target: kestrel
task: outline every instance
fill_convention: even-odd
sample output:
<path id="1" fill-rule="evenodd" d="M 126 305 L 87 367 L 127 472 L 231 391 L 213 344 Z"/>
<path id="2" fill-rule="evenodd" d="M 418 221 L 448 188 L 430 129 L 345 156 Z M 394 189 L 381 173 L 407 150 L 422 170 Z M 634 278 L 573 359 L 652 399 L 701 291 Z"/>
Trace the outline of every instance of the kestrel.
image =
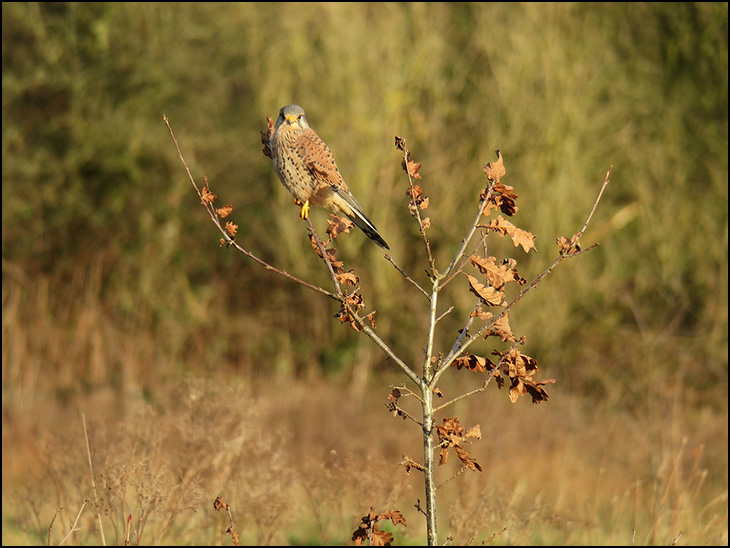
<path id="1" fill-rule="evenodd" d="M 300 217 L 304 219 L 308 217 L 310 204 L 317 205 L 346 216 L 372 240 L 383 249 L 390 249 L 379 233 L 373 223 L 369 220 L 343 180 L 330 149 L 308 124 L 303 109 L 297 105 L 287 105 L 281 108 L 270 143 L 274 168 L 283 185 L 294 195 L 296 203 L 301 206 Z"/>

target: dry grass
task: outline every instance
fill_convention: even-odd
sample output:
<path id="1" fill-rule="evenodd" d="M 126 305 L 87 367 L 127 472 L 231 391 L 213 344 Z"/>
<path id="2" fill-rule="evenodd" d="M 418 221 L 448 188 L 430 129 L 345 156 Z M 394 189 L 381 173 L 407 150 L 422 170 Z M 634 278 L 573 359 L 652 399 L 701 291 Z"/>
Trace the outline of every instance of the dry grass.
<path id="1" fill-rule="evenodd" d="M 399 464 L 403 453 L 419 458 L 420 433 L 409 423 L 391 417 L 383 406 L 387 389 L 376 384 L 363 399 L 352 397 L 350 387 L 334 380 L 240 383 L 223 371 L 207 380 L 191 379 L 155 393 L 155 403 L 131 402 L 115 396 L 102 402 L 92 396 L 79 397 L 66 407 L 36 405 L 30 414 L 5 414 L 3 425 L 3 543 L 45 543 L 56 507 L 63 507 L 49 536 L 54 544 L 64 535 L 84 500 L 93 500 L 80 412 L 86 412 L 100 504 L 87 507 L 73 541 L 84 544 L 100 542 L 94 513 L 99 511 L 107 543 L 123 543 L 127 515 L 132 515 L 132 544 L 227 544 L 228 517 L 213 510 L 213 500 L 220 494 L 230 504 L 242 544 L 345 543 L 371 505 L 382 511 L 399 509 L 409 522 L 397 543 L 422 542 L 422 516 L 413 508 L 423 489 L 418 471 L 408 476 Z M 683 530 L 682 543 L 707 545 L 727 543 L 727 432 L 723 417 L 681 408 L 679 403 L 666 414 L 634 416 L 561 393 L 544 406 L 513 405 L 495 389 L 457 412 L 463 420 L 481 424 L 484 438 L 469 449 L 485 468 L 482 473 L 468 472 L 441 487 L 441 530 L 458 544 L 481 541 L 507 528 L 494 542 L 498 544 L 618 544 L 630 542 L 633 528 L 637 531 L 636 544 L 667 544 Z M 441 482 L 457 470 L 452 468 L 440 472 Z"/>
<path id="2" fill-rule="evenodd" d="M 65 323 L 53 322 L 45 310 L 47 295 L 42 292 L 21 296 L 5 292 L 3 364 L 35 381 L 26 392 L 8 392 L 3 412 L 3 543 L 57 543 L 68 531 L 84 501 L 89 501 L 71 538 L 80 544 L 100 542 L 95 513 L 99 512 L 107 544 L 124 542 L 127 516 L 132 515 L 131 543 L 228 544 L 228 517 L 213 510 L 213 500 L 221 494 L 230 505 L 242 543 L 265 544 L 345 543 L 371 505 L 380 511 L 398 509 L 408 518 L 408 528 L 395 534 L 398 543 L 423 543 L 422 517 L 413 507 L 422 495 L 421 476 L 398 465 L 404 453 L 420 461 L 420 432 L 409 422 L 391 417 L 385 406 L 388 385 L 402 379 L 381 375 L 358 378 L 357 363 L 346 375 L 316 376 L 243 375 L 230 364 L 219 364 L 215 371 L 170 378 L 163 361 L 158 372 L 149 357 L 155 342 L 132 332 L 111 329 L 91 296 L 70 308 Z M 538 407 L 521 402 L 513 406 L 496 387 L 452 410 L 467 425 L 480 424 L 484 438 L 468 448 L 485 470 L 463 474 L 441 488 L 441 532 L 458 543 L 479 542 L 499 533 L 493 544 L 617 544 L 630 542 L 635 527 L 637 544 L 668 543 L 683 530 L 682 544 L 725 544 L 727 540 L 727 410 L 692 401 L 678 383 L 671 391 L 653 393 L 641 408 L 615 407 L 608 401 L 572 393 L 559 378 L 549 402 Z M 143 374 L 146 383 L 115 386 L 77 382 L 62 390 L 64 355 L 92 364 L 95 354 L 102 366 L 122 362 Z M 442 388 L 446 396 L 461 393 L 473 382 L 469 372 L 445 376 Z M 81 413 L 86 415 L 99 504 L 94 506 Z M 33 317 L 21 315 L 15 303 L 28 298 Z M 439 482 L 449 478 L 457 469 L 439 471 Z"/>

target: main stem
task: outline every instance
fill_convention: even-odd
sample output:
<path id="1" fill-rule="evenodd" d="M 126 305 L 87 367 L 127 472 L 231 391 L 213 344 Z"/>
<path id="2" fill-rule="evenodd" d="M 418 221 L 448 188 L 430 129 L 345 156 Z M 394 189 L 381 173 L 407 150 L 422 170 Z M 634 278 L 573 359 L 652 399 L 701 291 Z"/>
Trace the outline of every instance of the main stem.
<path id="1" fill-rule="evenodd" d="M 433 419 L 433 392 L 431 388 L 431 380 L 433 376 L 433 351 L 435 327 L 437 319 L 436 315 L 439 289 L 440 289 L 440 278 L 436 272 L 432 280 L 432 289 L 430 298 L 429 327 L 423 370 L 423 376 L 420 383 L 422 397 L 424 456 L 424 467 L 427 527 L 427 541 L 429 546 L 438 546 L 435 475 L 435 451 L 433 431 L 434 426 Z"/>
<path id="2" fill-rule="evenodd" d="M 427 540 L 428 546 L 434 546 L 438 545 L 436 506 L 435 463 L 434 459 L 435 453 L 433 430 L 433 393 L 428 387 L 427 383 L 423 383 L 422 390 L 424 457 L 425 494 L 426 500 Z"/>

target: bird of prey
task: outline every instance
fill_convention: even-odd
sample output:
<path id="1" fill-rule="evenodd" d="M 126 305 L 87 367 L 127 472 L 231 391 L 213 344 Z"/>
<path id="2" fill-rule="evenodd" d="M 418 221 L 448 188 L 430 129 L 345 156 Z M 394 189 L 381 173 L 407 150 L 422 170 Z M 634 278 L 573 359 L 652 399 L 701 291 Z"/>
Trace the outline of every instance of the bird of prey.
<path id="1" fill-rule="evenodd" d="M 350 191 L 342 177 L 329 148 L 308 124 L 304 111 L 299 105 L 287 105 L 281 108 L 270 143 L 274 169 L 284 187 L 292 193 L 297 204 L 301 205 L 300 218 L 307 219 L 311 205 L 318 205 L 330 210 L 337 214 L 344 214 L 374 242 L 385 250 L 390 248 L 368 218 Z"/>

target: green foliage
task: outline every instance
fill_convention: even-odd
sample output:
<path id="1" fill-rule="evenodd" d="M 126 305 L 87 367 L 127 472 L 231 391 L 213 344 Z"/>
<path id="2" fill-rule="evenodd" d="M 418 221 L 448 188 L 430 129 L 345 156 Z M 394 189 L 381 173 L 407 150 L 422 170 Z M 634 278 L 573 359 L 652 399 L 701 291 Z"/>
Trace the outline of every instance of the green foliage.
<path id="1" fill-rule="evenodd" d="M 263 258 L 309 280 L 325 276 L 310 250 L 302 221 L 260 149 L 259 132 L 283 104 L 295 102 L 305 107 L 310 124 L 328 142 L 350 187 L 392 248 L 395 259 L 410 272 L 421 262 L 392 136 L 403 135 L 422 164 L 422 186 L 431 199 L 432 243 L 441 262 L 455 252 L 484 183 L 481 168 L 499 147 L 511 168 L 504 180 L 520 195 L 517 223 L 538 235 L 539 254 L 521 265 L 520 272 L 530 278 L 556 253 L 553 240 L 578 230 L 609 166 L 613 163 L 612 183 L 586 238 L 603 245 L 556 275 L 530 302 L 530 316 L 514 319 L 551 376 L 568 371 L 579 387 L 620 399 L 637 399 L 670 371 L 700 393 L 725 399 L 727 384 L 727 6 L 721 3 L 608 5 L 602 4 L 229 4 L 3 3 L 3 292 L 17 282 L 29 294 L 50 283 L 50 314 L 55 317 L 87 293 L 92 277 L 103 314 L 122 330 L 147 332 L 176 367 L 212 367 L 222 359 L 249 370 L 341 369 L 330 348 L 349 348 L 354 335 L 336 324 L 319 295 L 307 293 L 222 250 L 181 169 L 161 116 L 168 115 L 196 178 L 208 177 L 221 202 L 234 204 L 239 240 Z M 347 264 L 359 269 L 368 301 L 377 311 L 378 328 L 401 354 L 419 356 L 421 305 L 410 299 L 407 285 L 360 233 L 338 240 Z M 283 328 L 290 339 L 282 344 L 271 331 Z M 575 375 L 578 363 L 594 364 Z M 632 387 L 616 385 L 617 375 Z"/>

